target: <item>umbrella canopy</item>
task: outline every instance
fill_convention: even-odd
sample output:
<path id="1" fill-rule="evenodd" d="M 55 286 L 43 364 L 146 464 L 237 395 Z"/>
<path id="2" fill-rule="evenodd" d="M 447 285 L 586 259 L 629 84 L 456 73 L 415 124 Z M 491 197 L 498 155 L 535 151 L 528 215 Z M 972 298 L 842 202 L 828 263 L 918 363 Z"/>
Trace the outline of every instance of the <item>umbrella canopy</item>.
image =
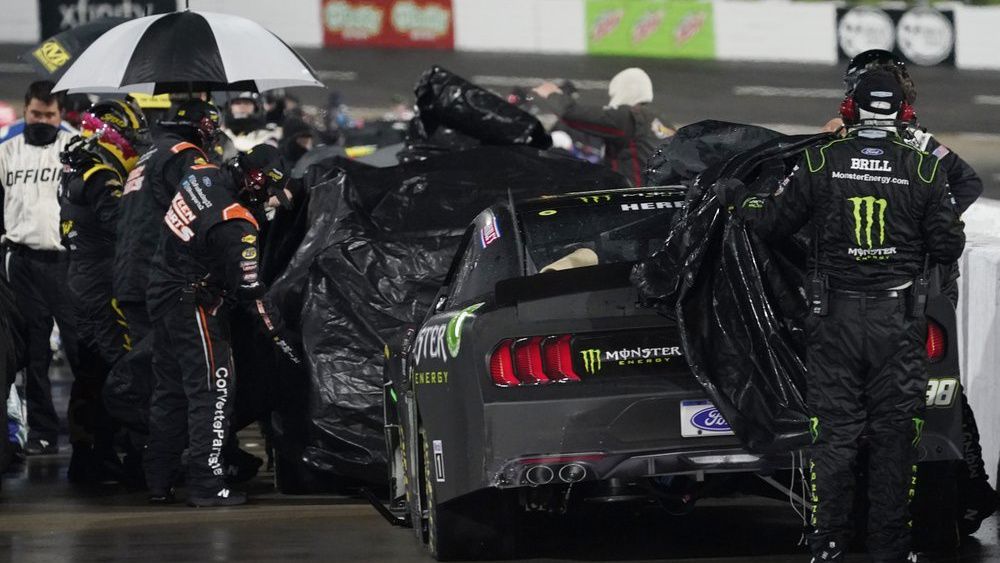
<path id="1" fill-rule="evenodd" d="M 115 18 L 110 17 L 99 19 L 87 24 L 69 29 L 52 36 L 36 46 L 22 54 L 19 58 L 31 64 L 34 70 L 40 75 L 47 79 L 55 81 L 61 77 L 72 62 L 88 47 L 102 35 L 111 29 L 129 20 L 125 18 Z"/>
<path id="2" fill-rule="evenodd" d="M 255 22 L 238 16 L 205 12 L 183 11 L 131 20 L 112 29 L 96 40 L 69 68 L 54 89 L 87 92 L 130 92 L 155 93 L 218 90 L 262 91 L 297 86 L 323 86 L 307 63 L 278 37 Z"/>

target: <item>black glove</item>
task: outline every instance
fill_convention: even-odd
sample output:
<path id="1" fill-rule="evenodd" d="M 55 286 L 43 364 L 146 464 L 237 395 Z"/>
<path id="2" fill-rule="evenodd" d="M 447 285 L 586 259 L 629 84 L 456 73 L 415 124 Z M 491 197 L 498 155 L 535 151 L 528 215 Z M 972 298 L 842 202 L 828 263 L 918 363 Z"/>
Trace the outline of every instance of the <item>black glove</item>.
<path id="1" fill-rule="evenodd" d="M 739 207 L 746 198 L 748 194 L 748 190 L 743 182 L 735 178 L 722 178 L 713 185 L 713 189 L 721 206 L 727 208 Z"/>
<path id="2" fill-rule="evenodd" d="M 282 354 L 285 359 L 295 365 L 300 365 L 302 362 L 298 352 L 295 349 L 284 337 L 284 324 L 278 312 L 275 308 L 271 307 L 269 303 L 263 299 L 256 299 L 249 303 L 248 307 L 253 315 L 258 316 L 262 321 L 265 334 L 270 338 L 275 346 Z"/>

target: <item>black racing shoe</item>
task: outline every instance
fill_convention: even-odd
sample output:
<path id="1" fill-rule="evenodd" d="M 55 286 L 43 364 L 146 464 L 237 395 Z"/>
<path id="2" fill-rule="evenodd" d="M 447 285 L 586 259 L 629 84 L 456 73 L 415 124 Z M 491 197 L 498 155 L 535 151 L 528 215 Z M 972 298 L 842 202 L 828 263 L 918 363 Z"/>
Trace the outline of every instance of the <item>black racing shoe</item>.
<path id="1" fill-rule="evenodd" d="M 41 455 L 48 455 L 57 454 L 59 450 L 56 442 L 43 439 L 29 439 L 25 446 L 24 451 L 28 456 Z"/>
<path id="2" fill-rule="evenodd" d="M 227 453 L 226 458 L 225 480 L 227 484 L 234 484 L 246 482 L 254 478 L 263 464 L 263 460 L 239 448 L 235 448 L 235 452 Z"/>
<path id="3" fill-rule="evenodd" d="M 172 487 L 167 489 L 150 489 L 150 493 L 148 497 L 148 503 L 156 505 L 165 505 L 174 503 L 176 499 L 174 490 Z"/>
<path id="4" fill-rule="evenodd" d="M 197 493 L 190 494 L 188 498 L 187 505 L 194 507 L 221 507 L 241 505 L 247 503 L 247 497 L 245 493 L 232 490 L 228 488 L 222 488 L 214 494 L 205 495 Z"/>
<path id="5" fill-rule="evenodd" d="M 825 547 L 817 551 L 815 547 L 813 548 L 814 554 L 811 560 L 811 563 L 829 563 L 827 562 L 842 563 L 846 557 L 845 549 L 835 541 L 829 541 Z"/>

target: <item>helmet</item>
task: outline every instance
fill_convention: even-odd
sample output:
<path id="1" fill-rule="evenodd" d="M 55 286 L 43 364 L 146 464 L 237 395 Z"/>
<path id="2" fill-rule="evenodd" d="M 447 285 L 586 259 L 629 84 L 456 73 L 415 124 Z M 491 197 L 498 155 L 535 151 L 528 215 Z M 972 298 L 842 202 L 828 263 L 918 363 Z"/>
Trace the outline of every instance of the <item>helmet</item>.
<path id="1" fill-rule="evenodd" d="M 141 110 L 130 101 L 116 100 L 105 100 L 97 103 L 82 114 L 80 122 L 81 136 L 85 138 L 94 137 L 94 141 L 107 152 L 115 156 L 124 167 L 126 172 L 132 169 L 137 161 L 139 153 L 148 145 L 148 126 Z"/>
<path id="2" fill-rule="evenodd" d="M 221 113 L 218 107 L 211 103 L 198 99 L 192 99 L 184 102 L 178 107 L 171 120 L 160 121 L 161 125 L 169 127 L 187 127 L 195 130 L 199 137 L 201 147 L 207 151 L 212 148 L 220 134 Z"/>
<path id="3" fill-rule="evenodd" d="M 238 135 L 246 134 L 262 128 L 266 125 L 265 113 L 259 94 L 247 91 L 238 94 L 227 102 L 224 120 L 224 125 Z M 235 109 L 234 104 L 238 102 L 249 102 L 253 105 L 251 109 Z"/>
<path id="4" fill-rule="evenodd" d="M 259 144 L 248 151 L 237 156 L 230 162 L 230 167 L 234 171 L 238 189 L 238 198 L 252 205 L 257 206 L 263 205 L 270 196 L 276 196 L 284 207 L 291 206 L 284 192 L 288 182 L 288 177 L 285 162 L 277 148 L 267 144 Z"/>
<path id="5" fill-rule="evenodd" d="M 902 86 L 907 103 L 912 105 L 916 100 L 916 90 L 912 79 L 909 74 L 905 63 L 892 52 L 880 49 L 871 49 L 862 52 L 853 57 L 846 68 L 844 78 L 846 93 L 849 97 L 855 88 L 861 75 L 872 70 L 883 70 L 889 72 L 895 76 Z"/>

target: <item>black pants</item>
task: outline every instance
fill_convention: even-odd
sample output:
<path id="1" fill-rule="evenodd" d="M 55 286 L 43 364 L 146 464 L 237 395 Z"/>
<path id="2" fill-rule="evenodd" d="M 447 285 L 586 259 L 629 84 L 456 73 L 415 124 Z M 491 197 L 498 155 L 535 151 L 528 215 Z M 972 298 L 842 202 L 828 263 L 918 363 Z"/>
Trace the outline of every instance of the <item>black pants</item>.
<path id="1" fill-rule="evenodd" d="M 6 250 L 6 272 L 27 325 L 27 367 L 25 379 L 25 396 L 28 412 L 29 439 L 42 439 L 56 444 L 59 427 L 58 417 L 53 406 L 49 373 L 51 358 L 50 338 L 54 320 L 58 324 L 67 359 L 75 379 L 83 375 L 79 360 L 75 313 L 67 283 L 67 254 L 53 251 L 37 251 L 18 246 Z M 86 440 L 86 434 L 76 423 L 74 417 L 70 416 L 70 441 Z M 74 388 L 71 392 L 71 404 L 76 394 Z"/>
<path id="2" fill-rule="evenodd" d="M 869 437 L 869 485 L 868 546 L 872 557 L 890 559 L 905 557 L 911 547 L 909 505 L 915 482 L 916 446 L 920 438 L 928 375 L 924 346 L 926 318 L 913 318 L 906 312 L 906 298 L 846 298 L 835 295 L 831 297 L 829 314 L 823 317 L 811 316 L 807 323 L 809 380 L 807 402 L 814 416 L 812 423 L 813 443 L 811 450 L 811 494 L 814 505 L 813 524 L 816 530 L 810 540 L 814 555 L 844 553 L 850 537 L 858 444 L 863 433 Z"/>
<path id="3" fill-rule="evenodd" d="M 125 301 L 118 302 L 119 309 L 123 312 L 132 345 L 136 344 L 152 332 L 152 326 L 146 306 L 146 303 L 142 301 Z"/>
<path id="4" fill-rule="evenodd" d="M 68 271 L 68 280 L 77 315 L 78 348 L 83 375 L 74 381 L 74 400 L 71 407 L 74 419 L 79 421 L 91 437 L 90 442 L 95 448 L 105 452 L 112 452 L 116 427 L 106 409 L 102 397 L 102 390 L 111 368 L 130 348 L 124 321 L 116 310 L 111 294 L 111 269 L 113 265 L 113 256 L 102 258 L 83 258 L 72 255 Z"/>
<path id="5" fill-rule="evenodd" d="M 235 396 L 235 376 L 230 348 L 228 315 L 221 311 L 214 316 L 192 303 L 180 303 L 160 318 L 154 320 L 154 340 L 153 367 L 155 382 L 150 408 L 150 433 L 144 459 L 144 465 L 148 486 L 153 490 L 169 488 L 175 481 L 180 471 L 180 457 L 186 443 L 188 447 L 187 482 L 193 493 L 212 495 L 224 486 L 224 465 L 222 453 L 228 433 Z"/>

